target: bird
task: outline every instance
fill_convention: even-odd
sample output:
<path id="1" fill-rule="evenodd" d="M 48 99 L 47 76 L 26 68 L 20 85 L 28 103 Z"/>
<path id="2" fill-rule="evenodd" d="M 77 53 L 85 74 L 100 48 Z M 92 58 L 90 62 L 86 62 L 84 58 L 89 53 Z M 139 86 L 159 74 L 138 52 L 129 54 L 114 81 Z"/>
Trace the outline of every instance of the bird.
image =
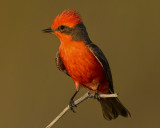
<path id="1" fill-rule="evenodd" d="M 131 115 L 130 113 L 124 106 L 117 97 L 109 98 L 101 98 L 100 99 L 99 94 L 110 94 L 114 93 L 113 83 L 111 71 L 109 64 L 104 54 L 99 47 L 90 40 L 88 33 L 85 26 L 79 13 L 76 9 L 67 9 L 62 12 L 62 13 L 57 15 L 52 24 L 49 28 L 42 30 L 42 31 L 46 33 L 50 33 L 55 35 L 59 38 L 60 42 L 60 46 L 59 49 L 56 54 L 56 64 L 58 69 L 66 74 L 71 77 L 75 84 L 76 90 L 74 94 L 70 100 L 70 107 L 73 112 L 74 112 L 73 106 L 74 107 L 75 107 L 74 100 L 74 98 L 79 91 L 80 88 L 83 87 L 88 89 L 93 92 L 95 92 L 95 96 L 101 104 L 103 115 L 106 120 L 110 120 L 115 119 L 120 115 L 124 117 L 130 117 Z"/>

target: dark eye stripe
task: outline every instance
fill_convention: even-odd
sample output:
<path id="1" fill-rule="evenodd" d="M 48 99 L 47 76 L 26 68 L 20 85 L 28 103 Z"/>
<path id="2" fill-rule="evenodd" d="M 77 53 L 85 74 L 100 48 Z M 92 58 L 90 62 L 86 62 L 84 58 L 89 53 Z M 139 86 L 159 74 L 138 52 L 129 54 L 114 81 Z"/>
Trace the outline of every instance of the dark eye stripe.
<path id="1" fill-rule="evenodd" d="M 61 29 L 63 30 L 65 27 L 64 25 L 61 25 L 60 28 Z"/>
<path id="2" fill-rule="evenodd" d="M 58 32 L 65 33 L 67 35 L 72 35 L 72 39 L 76 41 L 89 41 L 90 40 L 88 36 L 88 34 L 85 27 L 82 23 L 77 24 L 75 27 L 71 27 L 73 28 L 63 25 L 59 26 L 55 31 L 60 31 Z"/>

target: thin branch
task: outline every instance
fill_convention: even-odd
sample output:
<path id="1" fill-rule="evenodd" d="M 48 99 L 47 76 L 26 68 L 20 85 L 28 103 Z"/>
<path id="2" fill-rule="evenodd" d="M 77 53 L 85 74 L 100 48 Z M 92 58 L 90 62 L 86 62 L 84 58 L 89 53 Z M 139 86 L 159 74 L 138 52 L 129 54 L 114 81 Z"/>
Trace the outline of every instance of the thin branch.
<path id="1" fill-rule="evenodd" d="M 96 93 L 92 93 L 88 92 L 86 93 L 81 97 L 74 102 L 76 106 L 89 98 L 93 98 L 95 94 Z M 64 114 L 70 109 L 69 105 L 54 119 L 46 128 L 51 128 Z M 115 93 L 116 94 L 100 94 L 100 97 L 103 98 L 117 97 L 119 96 Z"/>

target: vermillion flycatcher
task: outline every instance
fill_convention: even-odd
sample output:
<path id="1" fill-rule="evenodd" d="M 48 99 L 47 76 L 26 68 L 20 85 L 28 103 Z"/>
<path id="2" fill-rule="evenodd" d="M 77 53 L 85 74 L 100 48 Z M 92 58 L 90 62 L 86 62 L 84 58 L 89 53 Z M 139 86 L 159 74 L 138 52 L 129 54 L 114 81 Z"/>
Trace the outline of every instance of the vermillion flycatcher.
<path id="1" fill-rule="evenodd" d="M 56 55 L 56 62 L 58 69 L 62 71 L 72 78 L 74 82 L 76 87 L 76 91 L 72 98 L 71 97 L 70 104 L 71 108 L 73 111 L 74 103 L 73 99 L 79 90 L 80 87 L 84 87 L 94 92 L 98 95 L 99 94 L 109 94 L 114 93 L 112 78 L 111 71 L 107 60 L 103 53 L 90 39 L 87 32 L 85 27 L 79 14 L 76 10 L 66 10 L 56 17 L 52 24 L 51 28 L 50 28 L 43 30 L 45 32 L 54 34 L 59 38 L 61 43 L 58 51 Z M 110 120 L 117 118 L 119 114 L 125 117 L 131 116 L 128 110 L 122 105 L 118 98 L 100 98 L 99 101 L 101 103 L 103 114 L 105 119 Z"/>

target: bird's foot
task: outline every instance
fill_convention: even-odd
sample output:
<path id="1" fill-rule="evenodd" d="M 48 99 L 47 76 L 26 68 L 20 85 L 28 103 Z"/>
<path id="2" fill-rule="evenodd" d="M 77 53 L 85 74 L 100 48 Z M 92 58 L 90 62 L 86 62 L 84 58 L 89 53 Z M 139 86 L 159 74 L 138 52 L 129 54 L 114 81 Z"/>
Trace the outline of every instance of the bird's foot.
<path id="1" fill-rule="evenodd" d="M 99 92 L 95 92 L 94 97 L 94 99 L 97 99 L 99 101 L 101 98 L 99 94 Z"/>
<path id="2" fill-rule="evenodd" d="M 69 103 L 69 106 L 71 110 L 75 113 L 75 110 L 73 108 L 78 106 L 74 103 L 73 99 L 71 99 Z"/>

